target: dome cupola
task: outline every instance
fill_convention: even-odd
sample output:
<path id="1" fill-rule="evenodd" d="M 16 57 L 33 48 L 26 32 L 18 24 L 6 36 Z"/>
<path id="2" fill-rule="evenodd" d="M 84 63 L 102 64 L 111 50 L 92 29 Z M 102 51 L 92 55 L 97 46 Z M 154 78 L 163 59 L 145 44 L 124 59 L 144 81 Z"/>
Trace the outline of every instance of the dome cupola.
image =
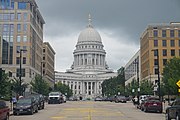
<path id="1" fill-rule="evenodd" d="M 89 23 L 86 29 L 83 30 L 80 34 L 78 40 L 78 42 L 101 42 L 101 38 L 99 33 L 94 29 L 91 23 L 92 22 L 91 17 L 91 15 L 89 15 L 89 20 L 88 18 Z"/>

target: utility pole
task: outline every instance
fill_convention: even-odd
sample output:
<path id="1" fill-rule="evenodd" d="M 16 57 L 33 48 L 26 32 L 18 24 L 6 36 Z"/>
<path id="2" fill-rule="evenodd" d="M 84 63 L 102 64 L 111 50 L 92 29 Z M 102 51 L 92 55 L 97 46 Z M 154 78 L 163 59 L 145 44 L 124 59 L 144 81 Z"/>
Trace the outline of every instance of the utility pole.
<path id="1" fill-rule="evenodd" d="M 21 61 L 22 57 L 22 52 L 26 51 L 28 50 L 21 49 L 19 50 L 20 56 L 20 63 L 19 61 L 20 64 L 19 77 L 20 82 L 19 85 L 20 86 L 19 95 L 22 96 L 22 78 L 21 80 L 22 74 L 22 59 Z"/>

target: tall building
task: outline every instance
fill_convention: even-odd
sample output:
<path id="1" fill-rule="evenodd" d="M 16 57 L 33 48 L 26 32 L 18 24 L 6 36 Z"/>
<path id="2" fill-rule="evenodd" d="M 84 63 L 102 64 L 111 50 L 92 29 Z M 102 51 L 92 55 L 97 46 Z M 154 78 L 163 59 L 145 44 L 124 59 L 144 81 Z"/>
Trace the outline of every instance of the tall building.
<path id="1" fill-rule="evenodd" d="M 45 22 L 38 9 L 38 7 L 35 1 L 36 0 L 0 0 L 0 34 L 1 38 L 0 43 L 0 67 L 3 69 L 7 71 L 11 71 L 12 73 L 12 77 L 16 77 L 18 78 L 20 74 L 20 60 L 22 65 L 21 68 L 21 74 L 22 80 L 23 80 L 28 83 L 34 78 L 36 74 L 41 74 L 41 63 L 43 58 L 42 54 L 43 48 L 43 26 Z"/>
<path id="2" fill-rule="evenodd" d="M 143 33 L 140 39 L 140 46 L 141 66 L 141 78 L 143 79 L 147 79 L 153 81 L 155 85 L 158 81 L 158 59 L 159 57 L 159 64 L 160 78 L 162 78 L 162 75 L 163 69 L 165 65 L 168 60 L 174 57 L 179 57 L 180 55 L 180 23 L 172 23 L 168 24 L 163 24 L 149 25 Z"/>
<path id="3" fill-rule="evenodd" d="M 67 85 L 73 90 L 73 95 L 78 97 L 89 98 L 93 98 L 97 96 L 101 96 L 102 94 L 102 89 L 101 85 L 104 80 L 113 77 L 117 76 L 117 73 L 115 73 L 111 70 L 108 67 L 105 60 L 106 54 L 105 50 L 104 50 L 100 34 L 94 29 L 91 23 L 91 17 L 89 14 L 89 23 L 87 27 L 80 34 L 77 43 L 76 48 L 73 53 L 74 55 L 74 60 L 70 70 L 68 70 L 65 72 L 56 72 L 55 75 L 55 80 Z"/>
<path id="4" fill-rule="evenodd" d="M 55 68 L 54 64 L 56 63 L 54 63 L 55 59 L 55 52 L 49 43 L 50 42 L 44 42 L 43 45 L 43 61 L 41 62 L 42 66 L 42 70 L 41 72 L 43 73 L 41 73 L 44 79 L 53 87 L 55 78 L 54 68 Z"/>
<path id="5" fill-rule="evenodd" d="M 141 67 L 140 53 L 140 49 L 128 62 L 125 66 L 125 78 L 126 82 L 125 80 L 125 86 L 129 85 L 129 83 L 130 85 L 132 81 L 135 80 L 137 81 L 139 78 L 139 83 L 141 79 L 140 73 L 141 73 L 140 65 Z"/>

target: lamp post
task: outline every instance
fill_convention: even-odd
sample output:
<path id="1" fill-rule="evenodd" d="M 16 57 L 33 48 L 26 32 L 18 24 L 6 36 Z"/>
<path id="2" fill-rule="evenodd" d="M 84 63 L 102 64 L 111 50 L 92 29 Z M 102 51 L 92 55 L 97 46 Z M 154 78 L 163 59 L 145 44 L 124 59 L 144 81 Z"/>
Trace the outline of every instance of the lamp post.
<path id="1" fill-rule="evenodd" d="M 139 78 L 139 63 L 138 58 L 137 58 L 134 63 L 135 65 L 136 63 L 136 68 L 137 72 L 136 70 L 137 74 L 136 72 L 137 76 L 137 81 L 138 85 L 137 83 L 138 87 L 137 92 L 138 103 L 139 105 L 139 101 L 140 91 Z"/>
<path id="2" fill-rule="evenodd" d="M 21 62 L 22 56 L 22 52 L 26 51 L 28 51 L 24 49 L 20 49 L 18 52 L 20 53 L 20 63 L 19 61 L 20 64 L 19 77 L 20 82 L 19 85 L 20 86 L 19 95 L 22 96 L 22 84 L 21 86 L 22 82 L 22 78 L 21 80 L 22 74 L 22 60 Z"/>
<path id="3" fill-rule="evenodd" d="M 160 78 L 159 65 L 159 54 L 158 49 L 155 49 L 151 51 L 154 51 L 157 57 L 157 67 L 158 81 L 158 91 L 159 99 L 161 102 L 161 97 L 160 84 Z"/>

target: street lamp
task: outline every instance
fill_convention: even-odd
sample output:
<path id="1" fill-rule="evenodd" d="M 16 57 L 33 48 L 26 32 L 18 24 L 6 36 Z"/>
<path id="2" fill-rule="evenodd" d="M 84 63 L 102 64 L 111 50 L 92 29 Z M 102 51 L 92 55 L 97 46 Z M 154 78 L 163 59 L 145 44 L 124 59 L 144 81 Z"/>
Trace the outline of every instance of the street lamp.
<path id="1" fill-rule="evenodd" d="M 161 96 L 160 87 L 160 78 L 159 65 L 159 54 L 158 49 L 154 49 L 151 51 L 154 51 L 154 53 L 157 57 L 157 65 L 158 69 L 157 67 L 158 80 L 158 90 L 159 100 L 161 100 Z"/>
<path id="2" fill-rule="evenodd" d="M 138 57 L 134 62 L 135 65 L 136 63 L 136 68 L 137 72 L 136 70 L 137 74 L 136 72 L 137 76 L 137 80 L 138 86 L 137 93 L 138 103 L 139 105 L 139 100 L 140 92 L 139 79 L 139 64 Z"/>
<path id="3" fill-rule="evenodd" d="M 21 80 L 22 74 L 22 60 L 21 62 L 22 56 L 22 52 L 28 51 L 24 49 L 20 49 L 20 50 L 16 52 L 20 53 L 20 63 L 19 61 L 20 64 L 19 77 L 20 82 L 19 85 L 20 86 L 19 95 L 22 96 L 22 84 L 21 86 L 22 82 L 22 78 Z"/>

